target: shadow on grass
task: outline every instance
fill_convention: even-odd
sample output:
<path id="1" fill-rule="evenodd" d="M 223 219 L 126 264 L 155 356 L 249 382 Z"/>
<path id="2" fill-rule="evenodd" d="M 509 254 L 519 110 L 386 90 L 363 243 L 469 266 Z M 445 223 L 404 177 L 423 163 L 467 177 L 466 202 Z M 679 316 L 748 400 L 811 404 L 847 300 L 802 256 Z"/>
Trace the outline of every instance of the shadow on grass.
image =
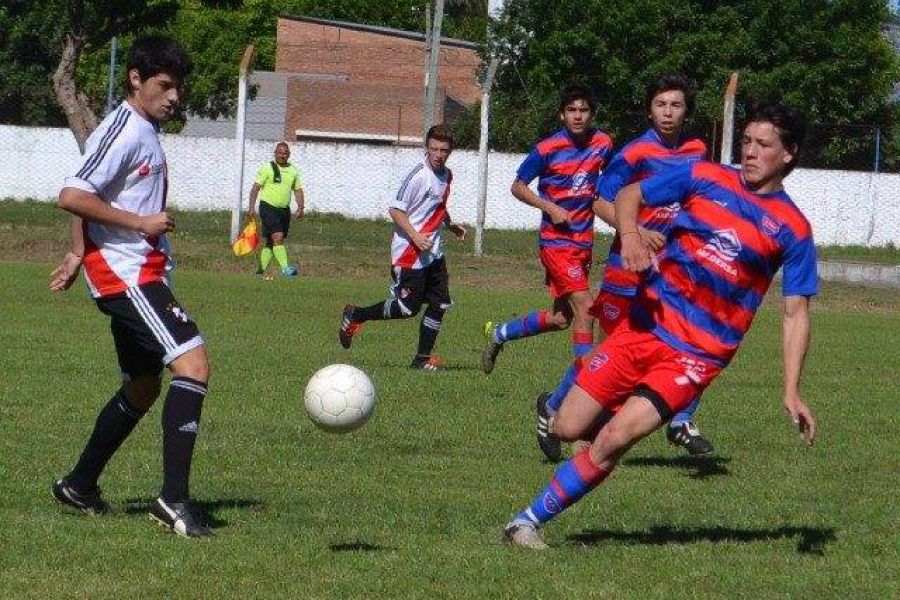
<path id="1" fill-rule="evenodd" d="M 215 513 L 221 509 L 251 509 L 255 510 L 264 507 L 264 503 L 257 499 L 225 499 L 211 501 L 195 500 L 191 502 L 202 521 L 212 528 L 228 526 L 228 521 L 217 517 Z M 147 513 L 154 498 L 134 498 L 125 500 L 124 514 L 134 514 Z"/>
<path id="2" fill-rule="evenodd" d="M 689 476 L 696 479 L 702 479 L 714 476 L 726 476 L 731 474 L 725 465 L 731 461 L 729 457 L 711 456 L 702 457 L 692 456 L 664 457 L 652 456 L 630 458 L 623 460 L 621 464 L 626 466 L 675 468 L 693 471 Z"/>
<path id="3" fill-rule="evenodd" d="M 836 541 L 835 528 L 796 527 L 784 526 L 774 529 L 737 529 L 725 527 L 680 528 L 670 527 L 652 527 L 646 531 L 588 530 L 582 533 L 567 536 L 572 542 L 584 545 L 598 545 L 610 540 L 630 544 L 662 545 L 667 544 L 686 544 L 706 541 L 715 543 L 730 542 L 748 543 L 798 537 L 796 552 L 803 554 L 823 555 L 825 547 L 828 543 Z"/>
<path id="4" fill-rule="evenodd" d="M 361 541 L 355 541 L 353 542 L 339 543 L 331 544 L 328 548 L 333 552 L 374 552 L 395 550 L 395 548 L 382 546 Z"/>
<path id="5" fill-rule="evenodd" d="M 442 372 L 481 372 L 482 369 L 480 364 L 470 363 L 442 363 L 438 372 L 426 371 L 422 371 L 429 374 L 439 374 Z M 396 360 L 385 360 L 379 363 L 379 366 L 386 368 L 393 368 L 415 372 L 416 370 L 410 368 L 410 362 L 400 362 Z"/>

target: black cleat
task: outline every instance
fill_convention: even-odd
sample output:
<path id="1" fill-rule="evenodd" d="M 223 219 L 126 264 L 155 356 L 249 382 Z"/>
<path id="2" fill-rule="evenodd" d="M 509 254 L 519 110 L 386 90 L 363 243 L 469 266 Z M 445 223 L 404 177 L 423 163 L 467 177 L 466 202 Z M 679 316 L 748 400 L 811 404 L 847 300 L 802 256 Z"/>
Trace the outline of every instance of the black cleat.
<path id="1" fill-rule="evenodd" d="M 168 502 L 158 497 L 152 502 L 149 512 L 150 518 L 167 527 L 179 535 L 191 538 L 215 536 L 214 532 L 207 526 L 201 523 L 193 508 L 186 502 Z"/>
<path id="2" fill-rule="evenodd" d="M 64 478 L 59 478 L 52 486 L 51 490 L 53 496 L 57 502 L 63 505 L 69 506 L 85 514 L 96 515 L 105 513 L 109 511 L 109 506 L 102 498 L 100 488 L 95 488 L 91 493 L 81 493 L 74 490 Z"/>
<path id="3" fill-rule="evenodd" d="M 489 374 L 493 371 L 498 356 L 503 349 L 504 342 L 496 342 L 493 337 L 494 331 L 494 324 L 491 320 L 485 323 L 484 330 L 485 335 L 488 336 L 488 343 L 482 354 L 482 366 L 485 374 Z"/>
<path id="4" fill-rule="evenodd" d="M 351 347 L 353 337 L 362 328 L 362 323 L 354 322 L 352 319 L 353 312 L 356 307 L 352 305 L 348 304 L 343 309 L 341 324 L 339 330 L 339 341 L 343 348 L 348 349 Z"/>
<path id="5" fill-rule="evenodd" d="M 536 402 L 537 422 L 537 441 L 540 449 L 548 460 L 552 462 L 557 462 L 561 460 L 562 456 L 560 440 L 550 432 L 550 426 L 553 418 L 547 406 L 547 402 L 552 395 L 552 392 L 542 392 L 538 397 Z"/>
<path id="6" fill-rule="evenodd" d="M 691 420 L 676 427 L 669 426 L 667 430 L 667 439 L 672 444 L 684 447 L 690 455 L 695 456 L 706 455 L 711 454 L 714 450 L 712 444 L 701 435 L 699 430 Z"/>

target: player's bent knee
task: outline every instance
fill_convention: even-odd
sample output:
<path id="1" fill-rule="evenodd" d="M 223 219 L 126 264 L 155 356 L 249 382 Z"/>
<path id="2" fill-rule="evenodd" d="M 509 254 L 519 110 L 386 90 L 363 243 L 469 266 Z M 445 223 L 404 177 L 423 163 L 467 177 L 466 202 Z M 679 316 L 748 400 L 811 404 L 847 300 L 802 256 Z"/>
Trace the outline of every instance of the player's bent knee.
<path id="1" fill-rule="evenodd" d="M 133 378 L 128 378 L 123 381 L 123 387 L 127 401 L 133 407 L 145 412 L 151 408 L 160 394 L 162 381 L 161 375 L 141 375 Z"/>
<path id="2" fill-rule="evenodd" d="M 174 376 L 179 377 L 186 377 L 205 383 L 209 381 L 210 373 L 210 367 L 208 357 L 204 346 L 198 346 L 179 356 L 172 361 L 169 366 Z"/>

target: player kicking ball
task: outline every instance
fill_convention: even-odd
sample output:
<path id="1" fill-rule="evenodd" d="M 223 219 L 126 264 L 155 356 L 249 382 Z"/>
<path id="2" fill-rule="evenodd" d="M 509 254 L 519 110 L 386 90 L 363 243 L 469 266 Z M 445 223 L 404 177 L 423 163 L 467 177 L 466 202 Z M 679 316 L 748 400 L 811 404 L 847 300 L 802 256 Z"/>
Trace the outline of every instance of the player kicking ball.
<path id="1" fill-rule="evenodd" d="M 655 265 L 637 299 L 630 318 L 585 357 L 584 363 L 555 420 L 554 431 L 563 440 L 591 439 L 593 443 L 561 466 L 544 489 L 504 529 L 504 537 L 509 543 L 532 549 L 548 548 L 540 533 L 543 526 L 603 482 L 631 447 L 657 429 L 704 391 L 735 355 L 776 272 L 783 268 L 783 406 L 808 445 L 816 439 L 816 419 L 800 396 L 800 381 L 810 338 L 809 300 L 818 290 L 815 248 L 809 223 L 784 190 L 782 182 L 797 163 L 806 123 L 798 112 L 778 105 L 759 105 L 752 109 L 742 134 L 740 170 L 703 161 L 677 166 L 651 178 L 624 187 L 615 198 L 615 211 L 624 268 L 640 273 Z M 640 206 L 664 206 L 674 203 L 681 205 L 663 250 L 655 257 L 642 240 L 637 228 Z M 598 432 L 592 427 L 602 413 L 619 409 Z"/>
<path id="2" fill-rule="evenodd" d="M 441 234 L 444 225 L 461 241 L 466 238 L 466 229 L 461 225 L 452 222 L 447 206 L 453 174 L 445 164 L 453 149 L 452 135 L 445 126 L 439 124 L 430 128 L 426 135 L 424 160 L 417 164 L 407 173 L 388 211 L 395 225 L 392 244 L 391 296 L 385 300 L 366 307 L 347 305 L 344 309 L 339 330 L 339 341 L 344 348 L 350 348 L 353 338 L 366 321 L 406 319 L 416 316 L 423 305 L 427 305 L 420 324 L 418 350 L 409 368 L 433 371 L 441 369 L 441 363 L 432 353 L 446 311 L 452 304 L 449 291 L 449 278 L 444 255 Z"/>

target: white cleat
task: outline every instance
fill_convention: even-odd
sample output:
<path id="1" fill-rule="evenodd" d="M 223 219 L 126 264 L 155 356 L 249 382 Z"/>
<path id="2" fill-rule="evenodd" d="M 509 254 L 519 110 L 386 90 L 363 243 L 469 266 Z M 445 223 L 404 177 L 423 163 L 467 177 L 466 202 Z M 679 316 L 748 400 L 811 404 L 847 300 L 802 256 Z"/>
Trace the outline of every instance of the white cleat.
<path id="1" fill-rule="evenodd" d="M 538 527 L 529 521 L 521 520 L 514 520 L 506 525 L 503 532 L 503 537 L 506 542 L 513 545 L 533 550 L 547 550 L 549 547 L 543 539 Z"/>

